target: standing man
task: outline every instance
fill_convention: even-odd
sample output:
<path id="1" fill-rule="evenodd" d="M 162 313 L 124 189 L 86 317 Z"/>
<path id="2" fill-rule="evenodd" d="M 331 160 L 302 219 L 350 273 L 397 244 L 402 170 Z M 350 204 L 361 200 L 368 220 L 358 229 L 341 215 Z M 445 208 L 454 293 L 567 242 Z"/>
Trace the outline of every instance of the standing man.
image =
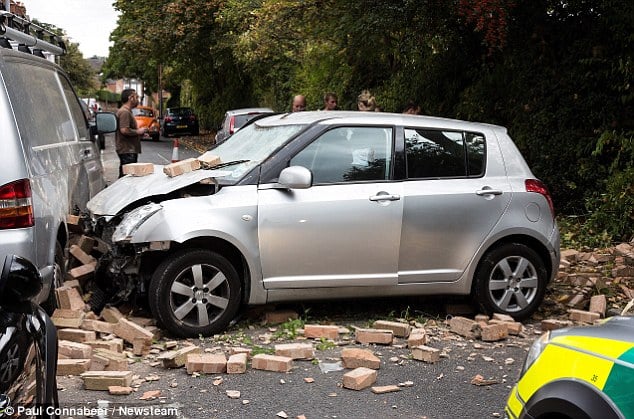
<path id="1" fill-rule="evenodd" d="M 324 95 L 324 106 L 323 110 L 328 111 L 337 110 L 338 98 L 336 94 L 332 92 L 329 92 Z"/>
<path id="2" fill-rule="evenodd" d="M 301 95 L 297 95 L 293 97 L 292 106 L 292 112 L 296 112 L 305 111 L 306 109 L 306 101 L 305 96 Z"/>
<path id="3" fill-rule="evenodd" d="M 135 89 L 124 89 L 121 95 L 122 106 L 119 109 L 116 114 L 118 121 L 118 128 L 115 139 L 116 151 L 120 160 L 119 173 L 119 177 L 123 177 L 123 165 L 137 162 L 139 153 L 141 153 L 141 146 L 140 139 L 143 134 L 147 132 L 147 128 L 138 128 L 133 114 L 132 109 L 138 106 L 138 96 Z"/>

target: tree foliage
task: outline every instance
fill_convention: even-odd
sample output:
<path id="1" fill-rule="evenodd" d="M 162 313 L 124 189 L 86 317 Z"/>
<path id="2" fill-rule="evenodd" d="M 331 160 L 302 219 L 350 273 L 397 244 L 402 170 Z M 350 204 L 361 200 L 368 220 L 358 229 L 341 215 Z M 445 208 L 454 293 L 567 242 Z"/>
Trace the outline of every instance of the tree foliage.
<path id="1" fill-rule="evenodd" d="M 358 92 L 370 88 L 383 110 L 400 112 L 408 101 L 418 102 L 427 114 L 495 123 L 506 126 L 536 175 L 549 185 L 559 212 L 587 216 L 595 230 L 608 231 L 611 237 L 625 238 L 634 236 L 632 204 L 625 198 L 632 183 L 633 75 L 634 3 L 626 0 L 393 0 L 134 0 L 115 0 L 115 6 L 121 13 L 107 65 L 107 76 L 143 77 L 149 90 L 157 91 L 158 64 L 162 64 L 164 84 L 179 104 L 195 106 L 207 128 L 215 127 L 226 109 L 246 106 L 265 105 L 288 111 L 293 94 L 307 94 L 309 109 L 319 109 L 323 92 L 334 91 L 339 95 L 341 108 L 353 109 Z"/>

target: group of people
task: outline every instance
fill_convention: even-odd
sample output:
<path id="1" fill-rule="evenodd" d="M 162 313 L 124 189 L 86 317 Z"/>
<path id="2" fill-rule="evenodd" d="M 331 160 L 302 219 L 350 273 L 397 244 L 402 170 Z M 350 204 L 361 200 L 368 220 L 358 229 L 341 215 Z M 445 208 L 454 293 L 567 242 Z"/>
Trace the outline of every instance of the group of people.
<path id="1" fill-rule="evenodd" d="M 369 90 L 364 90 L 357 96 L 357 109 L 360 111 L 370 111 L 381 112 L 382 110 L 378 105 L 375 98 Z M 323 98 L 323 106 L 320 110 L 327 111 L 338 110 L 338 98 L 336 94 L 332 92 L 327 92 Z M 303 95 L 297 95 L 292 98 L 291 111 L 295 112 L 306 111 L 306 97 Z M 409 114 L 420 115 L 422 112 L 420 106 L 415 103 L 410 101 L 403 112 L 405 114 Z"/>

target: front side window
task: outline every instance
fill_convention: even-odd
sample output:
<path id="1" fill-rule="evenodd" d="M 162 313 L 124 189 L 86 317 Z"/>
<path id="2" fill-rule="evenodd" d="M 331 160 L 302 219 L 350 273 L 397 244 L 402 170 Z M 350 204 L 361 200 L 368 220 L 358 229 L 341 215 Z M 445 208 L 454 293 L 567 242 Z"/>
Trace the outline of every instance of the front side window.
<path id="1" fill-rule="evenodd" d="M 340 127 L 328 131 L 320 136 L 291 160 L 290 165 L 304 166 L 312 171 L 314 184 L 365 181 L 376 181 L 389 180 L 392 163 L 392 149 L 393 139 L 392 128 L 376 127 Z"/>
<path id="2" fill-rule="evenodd" d="M 485 143 L 483 135 L 458 131 L 453 131 L 426 129 L 408 129 L 405 132 L 407 167 L 408 178 L 442 178 L 467 177 L 477 177 L 483 175 L 484 168 Z"/>

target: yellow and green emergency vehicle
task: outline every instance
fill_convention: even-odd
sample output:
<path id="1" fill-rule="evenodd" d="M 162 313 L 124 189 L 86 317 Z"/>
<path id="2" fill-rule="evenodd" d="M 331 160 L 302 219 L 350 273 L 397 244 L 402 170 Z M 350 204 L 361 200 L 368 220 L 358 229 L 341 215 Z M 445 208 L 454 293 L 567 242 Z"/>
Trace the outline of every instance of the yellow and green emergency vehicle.
<path id="1" fill-rule="evenodd" d="M 510 393 L 505 411 L 508 418 L 561 419 L 606 419 L 619 418 L 634 419 L 634 317 L 611 317 L 598 326 L 577 327 L 555 330 L 544 334 L 534 343 L 529 352 L 518 381 Z"/>

